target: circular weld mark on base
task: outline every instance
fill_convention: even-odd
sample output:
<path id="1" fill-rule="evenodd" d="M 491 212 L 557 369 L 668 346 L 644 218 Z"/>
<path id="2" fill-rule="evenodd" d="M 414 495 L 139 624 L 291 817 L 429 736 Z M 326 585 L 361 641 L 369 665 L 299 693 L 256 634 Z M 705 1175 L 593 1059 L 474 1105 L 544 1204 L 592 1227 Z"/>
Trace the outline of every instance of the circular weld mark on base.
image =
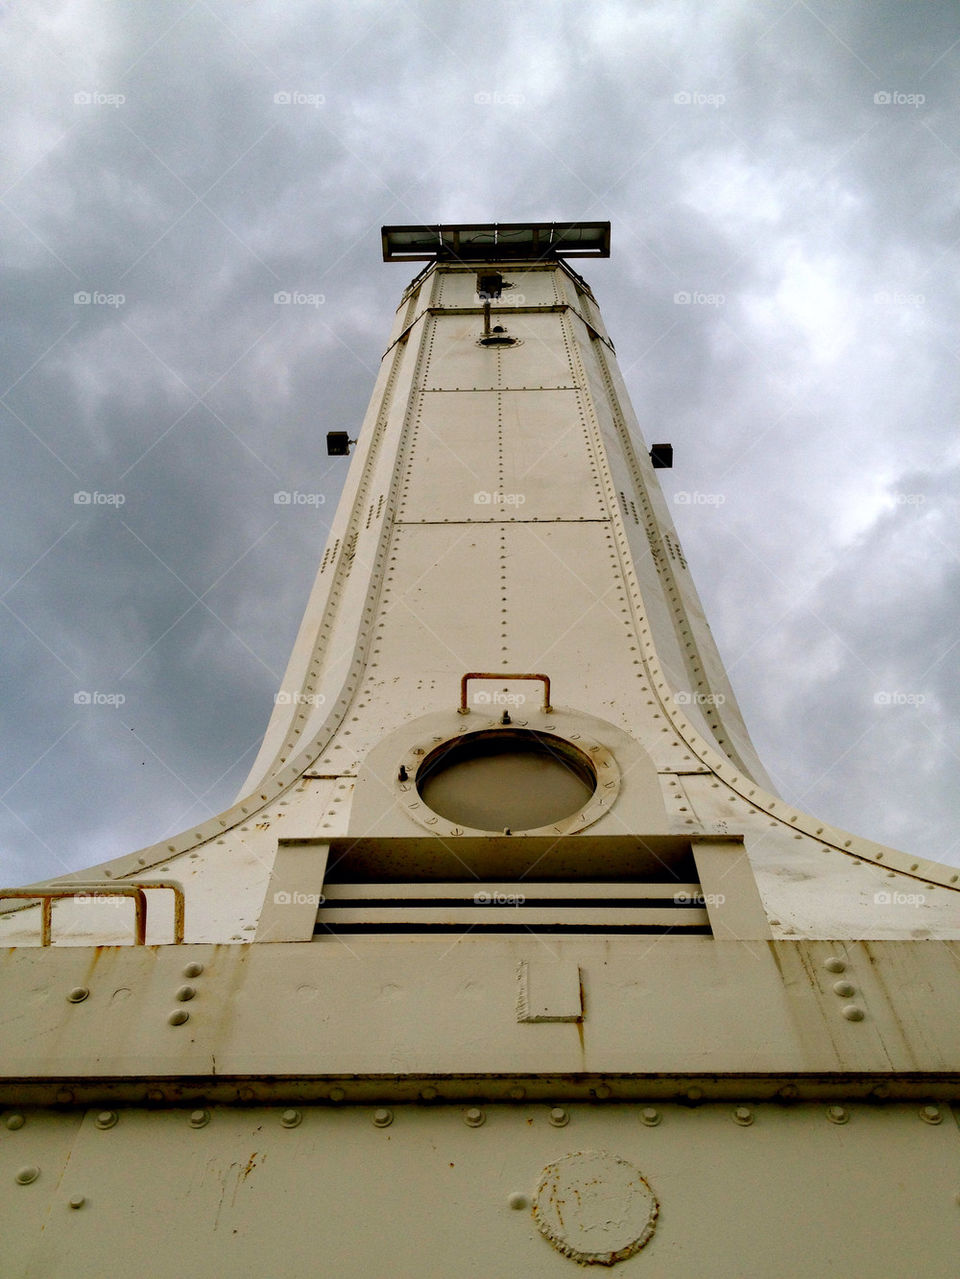
<path id="1" fill-rule="evenodd" d="M 658 1199 L 638 1168 L 620 1158 L 603 1151 L 583 1151 L 568 1155 L 547 1166 L 541 1175 L 534 1206 L 534 1217 L 541 1232 L 558 1251 L 580 1264 L 612 1265 L 635 1254 L 647 1243 L 655 1230 L 659 1207 Z"/>

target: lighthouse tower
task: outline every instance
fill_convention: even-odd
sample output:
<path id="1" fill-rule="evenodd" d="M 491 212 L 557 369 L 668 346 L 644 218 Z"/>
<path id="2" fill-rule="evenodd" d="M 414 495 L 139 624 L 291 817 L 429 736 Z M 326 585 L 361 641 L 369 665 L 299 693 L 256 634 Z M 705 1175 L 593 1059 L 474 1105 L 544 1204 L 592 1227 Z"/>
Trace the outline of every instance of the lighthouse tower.
<path id="1" fill-rule="evenodd" d="M 383 258 L 420 271 L 404 290 L 364 422 L 327 438 L 331 453 L 351 454 L 348 477 L 264 743 L 236 805 L 162 843 L 55 882 L 0 889 L 0 1218 L 6 1275 L 101 1279 L 140 1256 L 150 1276 L 559 1276 L 593 1264 L 653 1277 L 956 1275 L 960 1223 L 960 873 L 840 831 L 776 795 L 756 756 L 696 593 L 655 472 L 672 462 L 669 444 L 642 441 L 593 292 L 573 264 L 610 254 L 609 223 L 384 227 Z"/>

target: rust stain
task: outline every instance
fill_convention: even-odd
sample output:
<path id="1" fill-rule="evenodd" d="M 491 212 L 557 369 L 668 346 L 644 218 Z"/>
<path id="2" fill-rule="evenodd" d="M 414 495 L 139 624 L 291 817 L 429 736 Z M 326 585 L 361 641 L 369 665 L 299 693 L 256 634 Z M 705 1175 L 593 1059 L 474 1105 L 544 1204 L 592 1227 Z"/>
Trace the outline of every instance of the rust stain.
<path id="1" fill-rule="evenodd" d="M 246 1179 L 252 1171 L 255 1166 L 257 1156 L 259 1152 L 253 1152 L 248 1160 L 246 1165 L 240 1175 L 240 1180 L 242 1181 Z"/>

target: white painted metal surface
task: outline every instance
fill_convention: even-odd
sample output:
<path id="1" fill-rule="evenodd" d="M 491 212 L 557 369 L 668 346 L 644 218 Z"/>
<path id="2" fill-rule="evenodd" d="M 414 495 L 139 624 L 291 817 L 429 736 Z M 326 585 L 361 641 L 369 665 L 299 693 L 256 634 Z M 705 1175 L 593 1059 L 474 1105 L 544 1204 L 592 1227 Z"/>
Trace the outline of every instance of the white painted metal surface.
<path id="1" fill-rule="evenodd" d="M 446 259 L 429 266 L 405 292 L 263 750 L 235 807 L 162 843 L 73 877 L 88 884 L 175 878 L 186 891 L 186 945 L 173 946 L 169 893 L 152 891 L 146 948 L 132 945 L 130 915 L 97 893 L 54 905 L 54 947 L 42 948 L 37 906 L 0 914 L 0 1102 L 0 1231 L 14 1239 L 5 1274 L 95 1276 L 138 1247 L 156 1276 L 202 1273 L 313 1275 L 318 1255 L 338 1275 L 562 1274 L 580 1259 L 673 1276 L 956 1273 L 958 1171 L 960 873 L 836 830 L 775 796 L 753 749 L 704 617 L 589 287 L 562 261 L 486 263 L 514 285 L 490 309 L 514 345 L 485 346 L 476 265 Z M 437 747 L 508 731 L 571 744 L 594 770 L 593 797 L 537 830 L 468 829 L 424 802 L 422 774 Z M 575 1226 L 558 1224 L 557 1199 L 593 1185 Z M 468 671 L 502 675 L 471 681 L 463 715 L 459 681 Z M 548 674 L 549 706 L 541 683 L 512 676 Z"/>

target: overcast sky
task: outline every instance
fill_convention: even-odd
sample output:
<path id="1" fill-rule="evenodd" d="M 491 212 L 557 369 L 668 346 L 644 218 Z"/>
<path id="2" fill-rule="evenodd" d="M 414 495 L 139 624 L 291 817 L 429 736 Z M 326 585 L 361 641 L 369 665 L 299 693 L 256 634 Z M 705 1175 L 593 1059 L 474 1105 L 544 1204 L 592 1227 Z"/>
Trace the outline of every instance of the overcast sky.
<path id="1" fill-rule="evenodd" d="M 0 3 L 3 346 L 0 350 L 2 762 L 0 880 L 15 884 L 80 868 L 170 835 L 231 803 L 259 745 L 315 572 L 347 465 L 325 456 L 324 432 L 359 425 L 409 267 L 380 262 L 381 223 L 610 219 L 612 259 L 583 265 L 605 315 L 647 440 L 674 443 L 675 469 L 661 474 L 710 621 L 759 752 L 785 797 L 821 817 L 909 851 L 960 864 L 958 614 L 958 313 L 960 10 L 927 0 L 593 3 L 578 0 L 346 3 L 281 0 L 8 0 Z M 276 491 L 324 493 L 324 506 L 275 504 Z M 279 306 L 278 291 L 313 299 Z"/>

